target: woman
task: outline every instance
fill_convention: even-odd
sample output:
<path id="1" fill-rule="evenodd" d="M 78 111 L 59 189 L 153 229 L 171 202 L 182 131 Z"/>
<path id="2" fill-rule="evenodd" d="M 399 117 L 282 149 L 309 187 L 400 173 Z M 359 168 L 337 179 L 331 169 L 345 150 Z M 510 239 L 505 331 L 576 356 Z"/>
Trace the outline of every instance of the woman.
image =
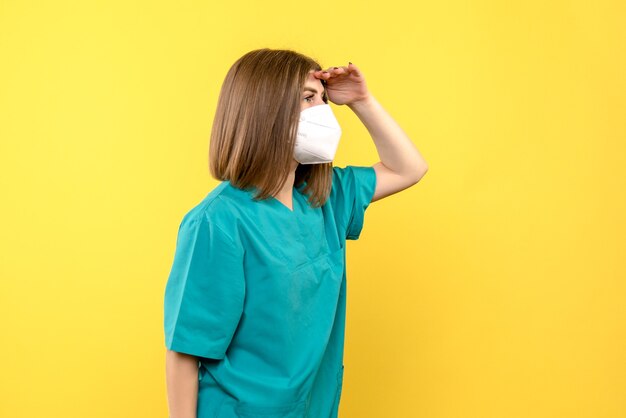
<path id="1" fill-rule="evenodd" d="M 342 389 L 346 291 L 345 240 L 359 238 L 367 205 L 417 183 L 427 170 L 427 165 L 408 137 L 370 94 L 361 71 L 353 64 L 323 71 L 315 60 L 290 50 L 259 49 L 243 55 L 230 69 L 223 83 L 212 128 L 209 159 L 212 176 L 223 181 L 183 217 L 179 228 L 173 264 L 165 290 L 164 319 L 168 402 L 171 418 L 248 417 L 336 418 Z M 341 132 L 327 101 L 350 107 L 365 125 L 373 139 L 381 161 L 370 167 L 349 166 L 341 168 L 331 166 Z"/>

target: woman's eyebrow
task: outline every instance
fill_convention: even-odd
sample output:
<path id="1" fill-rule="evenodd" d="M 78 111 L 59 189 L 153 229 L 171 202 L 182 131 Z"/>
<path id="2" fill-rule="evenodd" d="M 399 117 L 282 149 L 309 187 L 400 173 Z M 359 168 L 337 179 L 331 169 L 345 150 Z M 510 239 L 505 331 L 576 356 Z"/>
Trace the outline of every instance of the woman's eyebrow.
<path id="1" fill-rule="evenodd" d="M 305 91 L 310 91 L 316 94 L 319 92 L 316 89 L 306 86 L 304 88 Z"/>

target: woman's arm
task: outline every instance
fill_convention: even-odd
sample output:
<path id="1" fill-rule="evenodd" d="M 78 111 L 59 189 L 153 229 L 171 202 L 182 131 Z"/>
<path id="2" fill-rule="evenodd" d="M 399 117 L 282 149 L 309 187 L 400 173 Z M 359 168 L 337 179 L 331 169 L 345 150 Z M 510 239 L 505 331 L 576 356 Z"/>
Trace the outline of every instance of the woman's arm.
<path id="1" fill-rule="evenodd" d="M 428 170 L 428 165 L 408 136 L 369 92 L 364 78 L 360 70 L 350 62 L 348 66 L 340 67 L 331 67 L 326 71 L 315 71 L 314 76 L 326 81 L 326 90 L 330 101 L 339 105 L 347 105 L 357 115 L 369 132 L 375 144 L 381 161 L 373 165 L 376 172 L 377 182 L 372 202 L 403 190 L 418 182 Z"/>
<path id="2" fill-rule="evenodd" d="M 409 138 L 403 130 L 372 95 L 368 94 L 366 98 L 347 104 L 351 109 L 357 115 L 369 132 L 375 144 L 381 161 L 373 165 L 377 175 L 377 184 L 372 202 L 403 190 L 415 184 L 424 176 L 428 169 L 427 163 Z"/>
<path id="3" fill-rule="evenodd" d="M 197 357 L 173 351 L 168 349 L 166 352 L 166 378 L 169 414 L 169 418 L 197 418 L 198 379 L 198 361 Z"/>

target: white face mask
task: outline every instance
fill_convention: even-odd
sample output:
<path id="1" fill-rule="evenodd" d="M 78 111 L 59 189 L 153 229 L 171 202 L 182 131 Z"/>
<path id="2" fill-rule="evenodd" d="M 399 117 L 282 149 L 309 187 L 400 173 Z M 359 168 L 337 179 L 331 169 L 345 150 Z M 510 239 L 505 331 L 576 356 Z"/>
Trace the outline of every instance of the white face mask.
<path id="1" fill-rule="evenodd" d="M 294 159 L 302 164 L 315 164 L 332 162 L 334 158 L 342 132 L 338 122 L 333 113 L 328 103 L 307 108 L 301 111 L 296 141 L 294 151 Z"/>

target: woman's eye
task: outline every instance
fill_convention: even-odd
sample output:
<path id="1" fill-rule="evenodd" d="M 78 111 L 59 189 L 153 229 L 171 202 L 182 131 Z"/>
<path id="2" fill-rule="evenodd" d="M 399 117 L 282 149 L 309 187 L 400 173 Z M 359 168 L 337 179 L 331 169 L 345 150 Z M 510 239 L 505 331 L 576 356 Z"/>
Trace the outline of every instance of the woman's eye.
<path id="1" fill-rule="evenodd" d="M 308 96 L 303 99 L 305 100 L 309 100 L 314 98 L 314 96 Z"/>

